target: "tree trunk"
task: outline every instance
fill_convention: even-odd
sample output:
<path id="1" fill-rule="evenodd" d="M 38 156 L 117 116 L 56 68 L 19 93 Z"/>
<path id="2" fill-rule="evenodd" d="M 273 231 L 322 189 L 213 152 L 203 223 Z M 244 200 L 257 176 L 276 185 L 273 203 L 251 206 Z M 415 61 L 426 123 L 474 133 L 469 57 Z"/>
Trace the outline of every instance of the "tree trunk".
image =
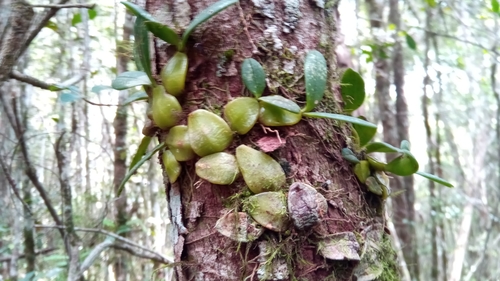
<path id="1" fill-rule="evenodd" d="M 113 149 L 114 153 L 114 174 L 113 183 L 115 192 L 117 192 L 120 184 L 124 177 L 127 171 L 126 163 L 127 157 L 126 141 L 127 131 L 127 106 L 118 106 L 113 124 L 115 135 L 115 140 Z M 121 40 L 117 39 L 117 57 L 116 64 L 118 74 L 127 71 L 127 64 L 129 60 L 125 50 L 123 46 L 125 42 L 129 42 L 131 33 L 131 29 L 130 24 L 131 16 L 127 13 L 125 22 L 123 26 L 123 36 Z M 125 229 L 128 220 L 127 205 L 127 194 L 125 190 L 115 202 L 115 210 L 116 230 Z M 124 254 L 116 252 L 113 267 L 116 280 L 121 281 L 125 281 L 127 276 L 127 265 Z M 120 91 L 119 95 L 118 104 L 123 104 L 128 96 L 128 91 Z M 128 232 L 120 232 L 120 235 L 125 237 Z M 116 26 L 114 30 L 118 30 Z"/>
<path id="2" fill-rule="evenodd" d="M 278 233 L 267 230 L 258 240 L 247 243 L 237 243 L 222 235 L 214 227 L 217 221 L 229 209 L 241 210 L 241 200 L 249 195 L 241 178 L 229 186 L 214 185 L 197 177 L 194 165 L 196 160 L 182 163 L 183 171 L 175 183 L 171 185 L 165 175 L 166 194 L 171 211 L 172 228 L 168 235 L 173 243 L 177 280 L 308 280 L 352 280 L 357 262 L 344 260 L 329 260 L 318 254 L 320 241 L 333 234 L 344 232 L 361 233 L 359 243 L 364 241 L 363 231 L 372 228 L 379 230 L 377 235 L 385 237 L 380 247 L 386 260 L 379 261 L 384 267 L 384 274 L 396 276 L 394 254 L 379 223 L 384 221 L 377 211 L 383 203 L 377 196 L 366 192 L 366 188 L 358 183 L 350 165 L 341 157 L 341 151 L 350 141 L 346 139 L 351 135 L 348 126 L 322 119 L 304 119 L 295 126 L 267 128 L 258 124 L 246 135 L 235 137 L 227 152 L 234 153 L 236 147 L 243 144 L 262 149 L 264 142 L 276 142 L 281 146 L 268 154 L 280 163 L 287 175 L 287 183 L 302 182 L 314 186 L 328 201 L 328 212 L 316 228 L 300 231 L 290 227 L 286 232 Z M 189 64 L 185 93 L 180 99 L 184 112 L 181 124 L 185 124 L 188 113 L 200 108 L 219 114 L 229 100 L 246 94 L 240 76 L 241 61 L 251 57 L 261 62 L 267 75 L 267 88 L 264 95 L 277 94 L 294 100 L 302 105 L 305 99 L 303 75 L 303 63 L 306 52 L 315 48 L 325 56 L 329 67 L 329 80 L 324 99 L 314 110 L 324 112 L 341 112 L 341 100 L 338 82 L 339 78 L 334 45 L 337 34 L 336 6 L 330 3 L 323 7 L 323 1 L 241 1 L 239 5 L 231 7 L 204 23 L 191 35 L 187 48 Z M 183 1 L 147 0 L 146 9 L 161 22 L 173 26 L 182 32 L 193 17 L 214 1 Z M 153 71 L 157 74 L 175 51 L 160 40 L 154 38 Z M 159 138 L 163 142 L 168 132 L 160 131 Z"/>
<path id="3" fill-rule="evenodd" d="M 413 176 L 401 177 L 395 176 L 390 186 L 395 190 L 404 190 L 403 195 L 392 198 L 393 221 L 394 221 L 398 236 L 401 240 L 404 257 L 411 274 L 414 278 L 418 278 L 419 274 L 419 267 L 416 243 L 415 226 L 415 213 L 414 206 L 415 196 L 413 186 Z M 393 35 L 395 40 L 392 59 L 393 82 L 396 92 L 396 99 L 395 103 L 396 115 L 395 121 L 396 125 L 395 129 L 397 138 L 394 142 L 397 146 L 403 140 L 410 140 L 409 133 L 408 108 L 404 92 L 404 77 L 403 50 L 399 33 L 401 29 L 401 17 L 398 2 L 397 0 L 390 0 L 390 5 L 389 22 L 396 26 L 396 33 Z"/>

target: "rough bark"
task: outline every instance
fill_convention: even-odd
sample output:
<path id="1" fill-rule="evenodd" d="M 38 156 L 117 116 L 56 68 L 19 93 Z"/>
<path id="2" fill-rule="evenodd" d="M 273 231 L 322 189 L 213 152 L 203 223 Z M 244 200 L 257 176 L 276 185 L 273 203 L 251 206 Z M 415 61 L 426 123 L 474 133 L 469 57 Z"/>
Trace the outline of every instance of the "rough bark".
<path id="1" fill-rule="evenodd" d="M 55 145 L 55 151 L 59 173 L 59 181 L 61 190 L 62 204 L 62 215 L 64 222 L 65 231 L 64 240 L 65 249 L 68 256 L 68 268 L 67 281 L 75 281 L 79 279 L 80 262 L 79 259 L 79 239 L 75 231 L 74 224 L 72 201 L 72 187 L 69 181 L 69 163 L 67 159 L 69 153 L 64 136 L 65 132 L 63 130 Z"/>
<path id="2" fill-rule="evenodd" d="M 214 228 L 215 223 L 222 215 L 226 207 L 239 209 L 245 188 L 242 178 L 229 186 L 213 185 L 198 178 L 194 171 L 194 160 L 183 163 L 183 171 L 176 183 L 170 184 L 165 176 L 166 195 L 171 211 L 170 219 L 173 224 L 168 235 L 173 243 L 177 280 L 257 280 L 264 277 L 262 260 L 266 258 L 265 248 L 276 254 L 273 265 L 282 261 L 281 272 L 268 273 L 277 280 L 351 280 L 356 263 L 347 261 L 329 261 L 318 254 L 318 241 L 323 237 L 336 233 L 350 231 L 358 233 L 366 226 L 382 219 L 376 215 L 376 208 L 381 203 L 378 197 L 366 193 L 364 187 L 360 186 L 352 172 L 352 167 L 342 159 L 340 152 L 350 134 L 348 127 L 330 121 L 317 119 L 302 121 L 291 127 L 266 128 L 256 125 L 247 135 L 236 137 L 227 151 L 232 153 L 239 144 L 254 146 L 265 137 L 279 137 L 283 145 L 269 155 L 280 162 L 286 173 L 289 183 L 304 182 L 316 187 L 329 201 L 327 216 L 321 221 L 319 233 L 312 230 L 300 231 L 293 229 L 281 234 L 268 231 L 257 241 L 245 244 L 237 243 L 219 234 Z M 330 79 L 324 100 L 315 110 L 337 113 L 341 108 L 340 95 L 338 91 L 338 73 L 334 44 L 337 34 L 335 6 L 330 3 L 324 8 L 321 1 L 241 1 L 239 6 L 231 7 L 198 28 L 191 37 L 188 46 L 189 68 L 185 93 L 180 101 L 184 109 L 183 124 L 188 113 L 200 107 L 218 113 L 227 101 L 244 93 L 239 71 L 242 60 L 249 57 L 259 60 L 266 70 L 268 87 L 265 94 L 275 93 L 285 96 L 303 104 L 305 99 L 302 76 L 304 55 L 308 50 L 317 49 L 323 53 L 328 62 Z M 162 22 L 176 27 L 179 31 L 183 30 L 194 16 L 213 1 L 173 1 L 149 0 L 145 7 Z M 154 38 L 154 70 L 157 74 L 175 50 Z M 164 139 L 168 132 L 159 132 L 160 141 Z"/>
<path id="3" fill-rule="evenodd" d="M 24 246 L 24 255 L 26 259 L 26 271 L 27 273 L 35 271 L 35 266 L 36 250 L 34 236 L 34 222 L 32 212 L 31 214 L 32 200 L 31 187 L 28 180 L 24 180 L 22 188 L 24 205 L 23 203 L 23 218 L 24 224 L 23 228 Z M 29 278 L 30 281 L 34 278 Z"/>
<path id="4" fill-rule="evenodd" d="M 118 106 L 113 124 L 115 135 L 115 140 L 113 149 L 114 153 L 114 176 L 113 183 L 115 192 L 117 192 L 120 184 L 124 177 L 127 171 L 127 164 L 126 166 L 127 154 L 126 140 L 127 132 L 127 106 Z M 131 30 L 130 23 L 131 19 L 131 15 L 126 15 L 127 18 L 123 27 L 123 35 L 120 41 L 117 40 L 117 72 L 120 73 L 127 71 L 127 64 L 129 60 L 124 47 L 124 42 L 128 42 L 130 40 Z M 125 227 L 128 220 L 127 205 L 127 192 L 124 190 L 119 198 L 115 202 L 115 212 L 116 228 L 119 229 Z M 115 278 L 120 281 L 125 281 L 127 274 L 127 266 L 124 255 L 117 253 L 113 266 Z M 118 104 L 123 104 L 128 95 L 128 91 L 120 91 L 118 102 Z M 120 234 L 125 237 L 126 236 L 126 232 Z"/>

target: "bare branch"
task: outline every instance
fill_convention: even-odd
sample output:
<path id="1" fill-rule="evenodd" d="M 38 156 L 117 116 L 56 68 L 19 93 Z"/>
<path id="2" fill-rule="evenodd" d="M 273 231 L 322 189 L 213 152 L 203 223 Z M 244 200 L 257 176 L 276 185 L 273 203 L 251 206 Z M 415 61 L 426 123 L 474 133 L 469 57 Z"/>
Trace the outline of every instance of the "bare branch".
<path id="1" fill-rule="evenodd" d="M 100 229 L 88 228 L 75 227 L 74 229 L 77 231 L 100 233 L 114 238 L 124 243 L 132 246 L 137 248 L 141 250 L 152 254 L 157 257 L 163 261 L 163 263 L 173 263 L 173 261 L 169 258 L 163 255 L 145 247 L 138 244 L 128 239 L 111 232 L 104 230 Z M 42 228 L 65 228 L 64 226 L 50 225 L 35 225 L 35 227 Z"/>
<path id="2" fill-rule="evenodd" d="M 11 108 L 8 107 L 9 101 L 5 95 L 0 95 L 0 100 L 6 112 L 12 112 L 12 118 L 8 118 L 9 122 L 16 134 L 17 139 L 18 139 L 22 154 L 26 166 L 25 169 L 25 173 L 39 193 L 55 223 L 58 225 L 62 225 L 62 222 L 59 217 L 56 210 L 53 206 L 49 197 L 42 183 L 40 182 L 29 156 L 24 134 L 24 129 L 22 125 L 19 121 L 18 114 L 15 104 L 11 105 Z M 61 236 L 64 237 L 64 229 L 59 229 Z M 12 101 L 14 104 L 16 99 L 12 97 Z"/>
<path id="3" fill-rule="evenodd" d="M 54 8 L 58 9 L 69 8 L 82 8 L 91 9 L 95 8 L 96 4 L 94 3 L 92 4 L 42 4 L 32 5 L 32 7 L 37 8 Z"/>
<path id="4" fill-rule="evenodd" d="M 0 157 L 0 165 L 5 176 L 10 185 L 13 192 L 18 199 L 24 206 L 31 216 L 33 215 L 33 214 L 30 208 L 26 202 L 22 199 L 19 193 L 16 182 L 15 182 L 7 168 L 7 166 L 5 162 L 3 157 Z"/>
<path id="5" fill-rule="evenodd" d="M 79 275 L 78 277 L 82 275 L 95 261 L 100 255 L 103 251 L 110 247 L 114 244 L 114 240 L 112 237 L 111 239 L 107 239 L 93 248 L 92 250 L 82 263 L 80 268 Z"/>
<path id="6" fill-rule="evenodd" d="M 49 20 L 56 14 L 59 9 L 60 8 L 52 8 L 46 12 L 42 19 L 31 28 L 29 33 L 22 44 L 15 45 L 17 46 L 22 45 L 19 55 L 20 56 L 24 53 L 27 48 L 31 43 L 35 37 L 36 37 L 43 27 L 45 27 Z M 70 0 L 60 0 L 58 4 L 56 5 L 62 5 L 68 2 Z"/>
<path id="7" fill-rule="evenodd" d="M 29 84 L 39 88 L 49 90 L 56 85 L 50 84 L 37 79 L 37 78 L 32 77 L 24 74 L 17 71 L 13 70 L 9 75 L 10 78 Z"/>
<path id="8" fill-rule="evenodd" d="M 35 252 L 35 255 L 42 255 L 50 253 L 58 249 L 56 248 L 48 248 Z M 5 257 L 0 257 L 0 263 L 5 262 L 11 261 L 10 260 L 14 257 L 10 256 L 3 256 Z M 21 254 L 16 257 L 18 259 L 26 258 L 24 254 Z"/>
<path id="9" fill-rule="evenodd" d="M 116 243 L 111 246 L 116 249 L 125 251 L 131 254 L 132 255 L 142 258 L 147 259 L 161 263 L 165 264 L 169 264 L 173 262 L 171 261 L 166 260 L 162 257 L 160 257 L 156 254 L 152 254 L 144 251 L 139 251 L 131 246 L 127 244 L 118 244 Z"/>
<path id="10" fill-rule="evenodd" d="M 63 89 L 67 87 L 75 84 L 81 81 L 85 77 L 85 73 L 83 72 L 72 77 L 65 81 L 58 84 L 53 84 L 47 83 L 38 79 L 24 74 L 14 70 L 9 74 L 10 78 L 29 84 L 42 89 L 48 90 L 52 90 Z"/>
<path id="11" fill-rule="evenodd" d="M 88 103 L 92 105 L 99 106 L 118 106 L 120 105 L 114 104 L 104 104 L 91 102 L 90 100 L 83 98 L 81 99 Z"/>

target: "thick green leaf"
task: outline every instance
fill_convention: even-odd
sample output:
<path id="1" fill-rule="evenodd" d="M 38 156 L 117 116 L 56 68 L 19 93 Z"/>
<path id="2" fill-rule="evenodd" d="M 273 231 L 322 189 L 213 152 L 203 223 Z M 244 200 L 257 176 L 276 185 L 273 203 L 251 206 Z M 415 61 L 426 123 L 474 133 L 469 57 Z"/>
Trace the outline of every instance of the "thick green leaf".
<path id="1" fill-rule="evenodd" d="M 387 153 L 396 152 L 402 152 L 401 149 L 395 147 L 387 143 L 383 142 L 371 142 L 373 143 L 369 143 L 366 147 L 366 153 L 379 152 Z"/>
<path id="2" fill-rule="evenodd" d="M 140 91 L 141 92 L 137 92 L 131 95 L 126 99 L 122 105 L 123 106 L 125 106 L 135 101 L 142 100 L 147 100 L 148 98 L 148 96 L 146 92 Z"/>
<path id="3" fill-rule="evenodd" d="M 304 109 L 305 112 L 311 111 L 321 100 L 323 97 L 326 86 L 327 78 L 327 68 L 326 61 L 324 57 L 321 53 L 316 50 L 312 50 L 307 53 L 304 64 L 305 87 L 306 89 L 306 105 Z"/>
<path id="4" fill-rule="evenodd" d="M 454 187 L 452 184 L 445 180 L 432 174 L 426 173 L 427 172 L 418 171 L 415 173 L 426 178 L 433 181 L 448 187 L 452 188 Z"/>
<path id="5" fill-rule="evenodd" d="M 377 128 L 362 126 L 361 126 L 357 124 L 353 124 L 353 127 L 357 134 L 359 139 L 359 145 L 360 147 L 364 147 L 375 135 L 377 131 Z M 357 117 L 359 118 L 366 121 L 366 118 L 362 116 Z"/>
<path id="6" fill-rule="evenodd" d="M 351 149 L 347 148 L 343 148 L 341 152 L 342 152 L 342 157 L 351 163 L 356 164 L 360 162 L 358 158 L 356 156 Z"/>
<path id="7" fill-rule="evenodd" d="M 351 112 L 355 110 L 361 106 L 364 101 L 365 97 L 365 90 L 364 81 L 360 75 L 355 71 L 350 68 L 348 68 L 344 73 L 341 80 L 341 92 L 344 103 L 344 108 L 345 112 Z"/>
<path id="8" fill-rule="evenodd" d="M 377 128 L 377 126 L 376 125 L 358 118 L 357 118 L 350 116 L 340 114 L 336 114 L 319 112 L 305 112 L 302 116 L 313 118 L 326 118 L 347 122 L 354 124 L 359 124 L 357 125 L 368 127 Z"/>
<path id="9" fill-rule="evenodd" d="M 211 5 L 202 11 L 194 18 L 186 29 L 182 36 L 182 42 L 179 49 L 182 51 L 186 45 L 187 39 L 197 26 L 201 24 L 228 7 L 238 2 L 238 0 L 221 0 Z"/>
<path id="10" fill-rule="evenodd" d="M 91 92 L 98 94 L 100 94 L 100 92 L 104 90 L 108 90 L 113 89 L 112 87 L 105 85 L 96 85 L 92 87 Z"/>
<path id="11" fill-rule="evenodd" d="M 151 82 L 148 77 L 146 73 L 141 71 L 130 71 L 128 72 L 123 72 L 112 81 L 112 88 L 118 90 L 122 90 L 137 86 L 144 85 L 151 85 Z"/>
<path id="12" fill-rule="evenodd" d="M 129 168 L 129 170 L 137 164 L 142 158 L 146 152 L 147 149 L 152 139 L 152 138 L 148 136 L 144 136 L 144 137 L 141 141 L 140 145 L 139 145 L 135 155 L 134 156 L 131 161 Z"/>
<path id="13" fill-rule="evenodd" d="M 266 76 L 264 71 L 260 63 L 255 60 L 256 59 L 248 58 L 243 61 L 241 68 L 241 73 L 242 79 L 247 89 L 257 98 L 261 97 L 266 85 Z"/>
<path id="14" fill-rule="evenodd" d="M 151 69 L 150 55 L 149 44 L 149 38 L 148 31 L 145 25 L 145 20 L 141 17 L 137 17 L 134 26 L 134 35 L 135 39 L 134 46 L 134 59 L 136 63 L 138 69 L 144 71 L 151 82 L 149 85 L 156 85 L 155 81 L 152 76 Z"/>
<path id="15" fill-rule="evenodd" d="M 402 140 L 400 146 L 401 149 L 405 150 L 410 151 L 410 146 L 411 148 L 410 142 L 406 140 Z"/>
<path id="16" fill-rule="evenodd" d="M 415 40 L 407 33 L 405 31 L 405 37 L 408 47 L 413 50 L 416 50 L 417 48 Z"/>
<path id="17" fill-rule="evenodd" d="M 408 176 L 413 174 L 418 171 L 419 165 L 415 158 L 414 158 L 412 154 L 407 151 L 394 159 L 385 166 L 386 171 L 390 172 L 396 175 L 403 176 Z"/>
<path id="18" fill-rule="evenodd" d="M 126 183 L 135 172 L 147 161 L 157 152 L 167 146 L 166 145 L 163 141 L 162 143 L 158 144 L 153 150 L 149 152 L 140 159 L 135 165 L 131 167 L 120 184 L 118 188 L 117 197 L 119 197 Z"/>
<path id="19" fill-rule="evenodd" d="M 272 95 L 270 96 L 260 97 L 259 100 L 267 104 L 273 105 L 277 107 L 293 113 L 300 113 L 300 107 L 294 102 L 281 96 L 277 95 Z"/>
<path id="20" fill-rule="evenodd" d="M 126 6 L 128 10 L 132 12 L 135 16 L 140 17 L 141 17 L 145 20 L 150 21 L 156 21 L 151 14 L 150 14 L 141 7 L 133 3 L 125 1 L 120 2 L 125 6 Z"/>
<path id="21" fill-rule="evenodd" d="M 169 27 L 158 22 L 153 22 L 147 21 L 149 22 L 145 22 L 147 29 L 152 32 L 155 36 L 170 44 L 177 46 L 179 45 L 180 41 L 180 37 L 170 28 Z"/>
<path id="22" fill-rule="evenodd" d="M 359 108 L 363 103 L 365 99 L 365 83 L 361 75 L 352 69 L 348 68 L 342 76 L 341 82 L 340 86 L 342 95 L 342 99 L 344 102 L 344 110 L 347 112 L 351 112 Z"/>
<path id="23" fill-rule="evenodd" d="M 433 8 L 436 7 L 437 4 L 435 0 L 426 0 L 427 4 L 431 7 Z"/>

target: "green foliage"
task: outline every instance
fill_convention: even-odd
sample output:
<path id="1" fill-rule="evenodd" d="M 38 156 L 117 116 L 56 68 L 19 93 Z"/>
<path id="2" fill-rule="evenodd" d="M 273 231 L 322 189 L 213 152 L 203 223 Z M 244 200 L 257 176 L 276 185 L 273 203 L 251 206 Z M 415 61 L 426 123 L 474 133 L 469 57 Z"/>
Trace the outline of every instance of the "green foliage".
<path id="1" fill-rule="evenodd" d="M 261 97 L 258 100 L 282 109 L 293 113 L 300 113 L 300 107 L 294 102 L 281 96 L 277 95 L 273 95 L 269 96 Z"/>
<path id="2" fill-rule="evenodd" d="M 496 13 L 496 14 L 500 15 L 500 5 L 498 0 L 491 0 L 491 8 L 492 12 Z"/>
<path id="3" fill-rule="evenodd" d="M 150 81 L 150 85 L 155 85 L 155 82 L 152 76 L 151 70 L 150 59 L 149 38 L 147 30 L 145 24 L 145 20 L 141 17 L 137 17 L 134 26 L 134 35 L 135 39 L 134 44 L 134 56 L 136 64 L 138 69 L 144 71 L 151 82 Z"/>
<path id="4" fill-rule="evenodd" d="M 131 95 L 123 102 L 122 106 L 125 106 L 130 104 L 133 102 L 141 100 L 148 100 L 148 95 L 144 91 L 140 91 Z"/>
<path id="5" fill-rule="evenodd" d="M 71 103 L 80 100 L 82 97 L 81 93 L 80 95 L 80 90 L 75 86 L 69 86 L 62 91 L 60 96 L 59 97 L 59 101 L 62 103 Z"/>
<path id="6" fill-rule="evenodd" d="M 409 48 L 415 51 L 416 51 L 417 48 L 416 43 L 412 36 L 411 37 L 408 33 L 404 32 L 405 36 L 406 42 Z"/>
<path id="7" fill-rule="evenodd" d="M 316 50 L 312 50 L 307 53 L 304 64 L 305 87 L 306 89 L 306 105 L 303 111 L 306 112 L 310 111 L 320 102 L 323 97 L 326 86 L 327 78 L 327 68 L 326 61 L 324 57 L 321 53 Z"/>
<path id="8" fill-rule="evenodd" d="M 348 68 L 344 73 L 341 80 L 341 92 L 344 103 L 344 111 L 349 113 L 359 108 L 363 104 L 365 97 L 365 90 L 364 81 L 360 75 L 355 71 L 350 68 Z"/>
<path id="9" fill-rule="evenodd" d="M 81 14 L 79 13 L 75 13 L 73 17 L 71 23 L 72 26 L 74 26 L 77 24 L 82 22 Z M 87 11 L 89 20 L 90 20 L 94 19 L 97 15 L 97 11 L 94 9 L 88 9 Z"/>
<path id="10" fill-rule="evenodd" d="M 45 26 L 44 27 L 48 28 L 56 32 L 60 29 L 59 28 L 57 24 L 53 21 L 49 20 Z"/>
<path id="11" fill-rule="evenodd" d="M 157 37 L 168 43 L 178 47 L 181 41 L 181 39 L 172 29 L 167 26 L 157 22 L 153 22 L 151 21 L 149 22 L 145 22 L 147 29 L 150 31 Z"/>
<path id="12" fill-rule="evenodd" d="M 112 87 L 105 85 L 96 85 L 92 87 L 91 92 L 98 94 L 100 94 L 101 91 L 106 90 L 113 89 Z"/>
<path id="13" fill-rule="evenodd" d="M 437 4 L 435 0 L 426 0 L 426 2 L 428 5 L 428 6 L 433 8 L 437 6 Z"/>
<path id="14" fill-rule="evenodd" d="M 143 9 L 139 6 L 133 3 L 125 1 L 123 1 L 119 3 L 121 3 L 138 18 L 142 18 L 147 21 L 151 21 L 155 22 L 156 21 L 151 14 L 150 14 Z"/>
<path id="15" fill-rule="evenodd" d="M 376 126 L 364 120 L 364 117 L 356 118 L 344 115 L 325 113 L 303 113 L 307 117 L 325 117 L 337 120 L 352 122 L 354 131 L 353 136 L 360 148 L 364 147 L 365 153 L 372 153 L 376 152 L 383 153 L 399 153 L 399 155 L 387 164 L 379 162 L 372 157 L 368 156 L 360 160 L 349 147 L 342 150 L 343 158 L 354 164 L 354 172 L 363 183 L 366 178 L 366 169 L 362 169 L 361 163 L 365 159 L 367 159 L 373 173 L 377 171 L 386 171 L 401 176 L 408 176 L 417 173 L 431 180 L 449 187 L 453 187 L 452 184 L 438 177 L 422 172 L 418 172 L 419 166 L 418 162 L 410 151 L 410 144 L 407 140 L 403 140 L 399 148 L 393 146 L 384 142 L 368 142 L 373 138 L 376 133 Z M 364 82 L 360 75 L 348 68 L 342 78 L 342 95 L 347 111 L 359 108 L 364 100 Z M 373 187 L 381 184 L 386 184 L 379 181 L 376 183 L 371 179 L 370 191 L 377 190 Z M 387 191 L 382 193 L 384 199 L 389 196 Z M 355 118 L 366 123 L 355 122 Z"/>
<path id="16" fill-rule="evenodd" d="M 150 143 L 152 138 L 149 136 L 144 136 L 144 138 L 142 139 L 140 144 L 134 156 L 131 161 L 129 168 L 129 170 L 137 164 L 142 158 L 146 152 L 148 147 Z"/>
<path id="17" fill-rule="evenodd" d="M 266 85 L 266 76 L 264 71 L 260 63 L 255 60 L 256 59 L 248 58 L 243 61 L 241 68 L 241 74 L 243 82 L 247 89 L 257 98 L 261 97 Z"/>
<path id="18" fill-rule="evenodd" d="M 198 26 L 225 9 L 239 1 L 237 0 L 221 0 L 211 5 L 199 13 L 190 23 L 184 32 L 181 38 L 169 27 L 158 22 L 154 17 L 139 6 L 133 3 L 125 1 L 121 2 L 124 5 L 137 17 L 136 24 L 138 19 L 142 22 L 146 22 L 147 27 L 155 36 L 177 47 L 178 51 L 184 51 L 186 46 L 187 41 L 190 35 Z"/>
<path id="19" fill-rule="evenodd" d="M 147 161 L 157 152 L 167 146 L 166 145 L 165 143 L 161 143 L 156 146 L 156 147 L 141 158 L 135 165 L 131 167 L 123 179 L 118 188 L 117 196 L 118 198 L 121 194 L 126 183 L 135 172 Z"/>
<path id="20" fill-rule="evenodd" d="M 417 174 L 428 179 L 433 181 L 451 188 L 454 187 L 454 186 L 445 180 L 439 177 L 425 172 L 419 171 L 418 171 L 414 174 Z"/>
<path id="21" fill-rule="evenodd" d="M 342 153 L 342 157 L 351 163 L 356 164 L 357 164 L 360 162 L 358 158 L 356 156 L 351 149 L 347 148 L 343 148 L 341 152 Z"/>
<path id="22" fill-rule="evenodd" d="M 387 153 L 396 152 L 400 152 L 401 150 L 387 143 L 383 142 L 372 142 L 366 146 L 366 153 L 380 152 Z"/>
<path id="23" fill-rule="evenodd" d="M 112 88 L 116 90 L 123 90 L 137 86 L 146 85 L 151 85 L 151 82 L 148 76 L 145 72 L 141 71 L 127 71 L 129 72 L 124 72 L 117 76 L 112 82 Z"/>
<path id="24" fill-rule="evenodd" d="M 394 159 L 386 165 L 386 171 L 390 172 L 396 175 L 403 176 L 408 176 L 418 171 L 419 166 L 418 163 L 412 154 L 408 151 L 402 150 L 404 151 L 401 155 Z"/>
<path id="25" fill-rule="evenodd" d="M 353 128 L 357 137 L 359 147 L 362 147 L 366 145 L 375 135 L 377 131 L 377 128 L 372 127 L 362 126 L 358 124 L 353 124 Z M 366 118 L 362 116 L 358 116 L 358 118 L 366 121 Z"/>
<path id="26" fill-rule="evenodd" d="M 317 118 L 326 118 L 339 121 L 348 122 L 354 124 L 356 124 L 362 126 L 374 128 L 378 128 L 377 127 L 376 125 L 359 118 L 354 117 L 340 114 L 327 113 L 321 112 L 306 112 L 302 115 L 306 117 Z"/>

